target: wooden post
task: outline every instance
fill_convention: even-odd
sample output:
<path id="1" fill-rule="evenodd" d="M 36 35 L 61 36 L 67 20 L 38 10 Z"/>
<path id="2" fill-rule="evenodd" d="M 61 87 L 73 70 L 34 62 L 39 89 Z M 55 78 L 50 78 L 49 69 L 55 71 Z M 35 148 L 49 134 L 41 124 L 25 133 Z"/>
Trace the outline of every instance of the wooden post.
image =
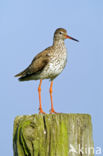
<path id="1" fill-rule="evenodd" d="M 20 116 L 16 117 L 14 123 L 13 144 L 14 156 L 94 156 L 93 148 L 94 146 L 93 144 L 92 131 L 91 116 L 87 114 L 65 114 L 59 113 L 61 114 L 53 114 L 39 115 L 35 114 L 35 115 Z"/>

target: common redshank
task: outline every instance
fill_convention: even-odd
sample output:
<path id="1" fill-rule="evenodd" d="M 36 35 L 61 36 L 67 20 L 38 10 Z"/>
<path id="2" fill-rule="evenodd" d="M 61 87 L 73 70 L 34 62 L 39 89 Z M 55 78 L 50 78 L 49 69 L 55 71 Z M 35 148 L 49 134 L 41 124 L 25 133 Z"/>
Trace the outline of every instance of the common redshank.
<path id="1" fill-rule="evenodd" d="M 34 57 L 34 58 L 29 66 L 23 71 L 16 75 L 14 76 L 19 77 L 19 81 L 38 80 L 40 80 L 39 87 L 38 86 L 39 100 L 39 113 L 45 114 L 45 113 L 42 108 L 41 99 L 41 88 L 42 80 L 45 79 L 50 79 L 51 81 L 49 92 L 50 92 L 51 104 L 51 108 L 50 113 L 56 113 L 54 109 L 53 104 L 52 93 L 53 81 L 63 70 L 66 64 L 67 60 L 67 50 L 65 46 L 64 41 L 66 39 L 71 39 L 78 42 L 78 40 L 74 38 L 67 35 L 67 31 L 66 30 L 62 28 L 59 28 L 55 31 L 53 41 L 53 45 L 44 50 Z"/>

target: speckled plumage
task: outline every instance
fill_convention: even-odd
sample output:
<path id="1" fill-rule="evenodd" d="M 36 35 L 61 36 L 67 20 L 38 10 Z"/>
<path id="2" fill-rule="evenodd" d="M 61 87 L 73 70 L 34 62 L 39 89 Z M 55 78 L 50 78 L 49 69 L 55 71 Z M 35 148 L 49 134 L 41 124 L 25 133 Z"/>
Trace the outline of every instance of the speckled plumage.
<path id="1" fill-rule="evenodd" d="M 58 42 L 54 45 L 51 47 L 46 49 L 48 57 L 48 62 L 47 64 L 42 71 L 43 72 L 41 72 L 38 74 L 32 76 L 31 78 L 34 79 L 49 79 L 53 80 L 55 78 L 61 73 L 64 68 L 66 64 L 67 54 L 66 48 L 64 44 L 64 41 L 60 41 Z"/>
<path id="2" fill-rule="evenodd" d="M 23 71 L 16 75 L 20 77 L 19 80 L 22 81 L 33 80 L 44 79 L 48 79 L 52 80 L 58 76 L 63 70 L 66 64 L 67 58 L 67 51 L 64 42 L 65 39 L 68 38 L 75 40 L 76 39 L 70 38 L 72 37 L 67 36 L 67 31 L 65 29 L 61 28 L 60 28 L 55 31 L 53 41 L 53 45 L 50 47 L 46 49 L 40 53 L 35 57 L 30 65 Z"/>

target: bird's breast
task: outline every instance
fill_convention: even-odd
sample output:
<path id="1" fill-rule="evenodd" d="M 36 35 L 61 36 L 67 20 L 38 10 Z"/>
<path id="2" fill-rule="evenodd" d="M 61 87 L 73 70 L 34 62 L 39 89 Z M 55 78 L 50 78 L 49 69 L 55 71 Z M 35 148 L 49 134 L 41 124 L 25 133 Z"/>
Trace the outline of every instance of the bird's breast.
<path id="1" fill-rule="evenodd" d="M 50 57 L 49 62 L 47 65 L 44 69 L 44 70 L 42 74 L 46 76 L 48 78 L 52 79 L 59 75 L 63 70 L 66 64 L 67 60 L 67 51 L 65 47 L 61 47 L 61 48 L 58 49 L 58 48 L 53 52 L 52 53 Z"/>
<path id="2" fill-rule="evenodd" d="M 59 68 L 64 68 L 66 64 L 67 58 L 67 51 L 65 47 L 63 48 L 62 48 L 55 50 L 55 51 L 51 57 L 50 56 L 50 60 L 49 64 L 54 66 L 52 67 L 55 68 L 59 70 Z"/>

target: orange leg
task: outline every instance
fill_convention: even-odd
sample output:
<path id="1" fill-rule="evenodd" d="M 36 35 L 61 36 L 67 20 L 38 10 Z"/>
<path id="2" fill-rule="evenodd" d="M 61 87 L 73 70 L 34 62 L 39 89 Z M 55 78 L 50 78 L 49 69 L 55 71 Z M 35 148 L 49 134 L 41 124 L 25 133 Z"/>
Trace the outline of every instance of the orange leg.
<path id="1" fill-rule="evenodd" d="M 51 108 L 50 113 L 57 113 L 54 111 L 53 102 L 52 93 L 53 81 L 51 81 L 50 90 L 49 89 L 51 101 Z"/>
<path id="2" fill-rule="evenodd" d="M 39 113 L 45 114 L 45 112 L 43 112 L 41 102 L 41 88 L 42 80 L 40 80 L 40 83 L 38 88 L 39 98 Z"/>

